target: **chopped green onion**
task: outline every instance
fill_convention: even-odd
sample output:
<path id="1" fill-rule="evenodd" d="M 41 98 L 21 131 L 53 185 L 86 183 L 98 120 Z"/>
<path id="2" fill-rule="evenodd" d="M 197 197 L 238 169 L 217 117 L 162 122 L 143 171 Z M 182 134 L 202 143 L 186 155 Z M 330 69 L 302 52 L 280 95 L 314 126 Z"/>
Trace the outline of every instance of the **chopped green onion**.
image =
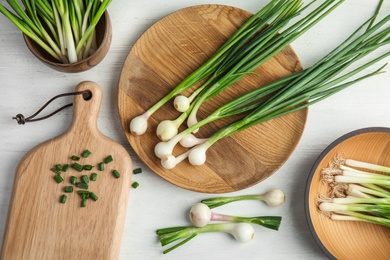
<path id="1" fill-rule="evenodd" d="M 87 199 L 82 199 L 81 203 L 81 207 L 86 207 Z"/>
<path id="2" fill-rule="evenodd" d="M 81 176 L 81 178 L 82 182 L 87 183 L 89 183 L 89 179 L 87 175 L 85 175 Z"/>
<path id="3" fill-rule="evenodd" d="M 92 170 L 93 166 L 91 165 L 85 165 L 81 168 L 83 168 L 83 170 Z"/>
<path id="4" fill-rule="evenodd" d="M 95 173 L 92 173 L 90 177 L 91 181 L 96 181 L 97 180 L 97 176 L 99 176 Z"/>
<path id="5" fill-rule="evenodd" d="M 132 186 L 134 189 L 138 188 L 139 184 L 138 182 L 134 182 L 133 181 Z"/>
<path id="6" fill-rule="evenodd" d="M 79 172 L 82 172 L 83 170 L 83 166 L 77 163 L 73 163 L 71 167 Z"/>
<path id="7" fill-rule="evenodd" d="M 112 173 L 113 174 L 115 178 L 120 178 L 120 174 L 117 170 L 113 170 Z"/>
<path id="8" fill-rule="evenodd" d="M 71 176 L 70 179 L 70 183 L 74 185 L 77 183 L 77 177 L 73 176 Z"/>
<path id="9" fill-rule="evenodd" d="M 66 195 L 62 195 L 60 198 L 60 203 L 65 204 L 67 200 L 67 196 Z"/>
<path id="10" fill-rule="evenodd" d="M 91 191 L 82 190 L 78 190 L 77 193 L 78 195 L 89 194 L 90 192 Z"/>
<path id="11" fill-rule="evenodd" d="M 107 164 L 113 161 L 113 157 L 111 155 L 107 156 L 104 160 L 104 163 Z"/>
<path id="12" fill-rule="evenodd" d="M 137 168 L 133 170 L 133 174 L 138 174 L 142 173 L 142 168 Z"/>
<path id="13" fill-rule="evenodd" d="M 86 150 L 82 153 L 82 157 L 85 158 L 89 157 L 92 153 L 88 150 Z"/>
<path id="14" fill-rule="evenodd" d="M 98 165 L 100 171 L 104 171 L 104 162 L 100 162 Z"/>
<path id="15" fill-rule="evenodd" d="M 61 172 L 56 168 L 51 168 L 51 172 L 52 171 L 57 174 L 61 174 Z"/>
<path id="16" fill-rule="evenodd" d="M 74 155 L 69 158 L 72 158 L 70 159 L 74 161 L 78 161 L 81 159 L 79 158 L 81 157 L 77 156 Z"/>
<path id="17" fill-rule="evenodd" d="M 73 192 L 73 186 L 67 186 L 64 188 L 64 192 L 69 193 Z"/>
<path id="18" fill-rule="evenodd" d="M 75 184 L 77 185 L 76 186 L 79 188 L 84 189 L 88 189 L 88 184 L 83 182 L 79 182 Z"/>
<path id="19" fill-rule="evenodd" d="M 63 178 L 61 177 L 62 176 L 58 174 L 54 176 L 55 181 L 58 183 L 59 183 L 63 182 Z"/>
<path id="20" fill-rule="evenodd" d="M 57 170 L 62 171 L 63 170 L 63 166 L 60 164 L 58 164 L 55 166 Z"/>
<path id="21" fill-rule="evenodd" d="M 70 165 L 69 164 L 65 164 L 66 165 L 63 165 L 62 169 L 64 172 L 68 172 L 67 171 L 70 167 Z"/>
<path id="22" fill-rule="evenodd" d="M 91 196 L 89 196 L 92 200 L 97 201 L 98 199 L 98 197 L 96 195 L 96 193 L 95 195 L 92 191 L 89 195 Z"/>

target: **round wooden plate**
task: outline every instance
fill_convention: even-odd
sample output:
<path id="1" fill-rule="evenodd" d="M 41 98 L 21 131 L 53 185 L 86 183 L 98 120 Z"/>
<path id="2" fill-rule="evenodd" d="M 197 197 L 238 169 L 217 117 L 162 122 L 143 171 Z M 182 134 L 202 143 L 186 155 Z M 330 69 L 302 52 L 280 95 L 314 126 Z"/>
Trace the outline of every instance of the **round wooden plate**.
<path id="1" fill-rule="evenodd" d="M 390 128 L 365 128 L 349 133 L 339 138 L 326 148 L 316 161 L 310 173 L 307 184 L 305 194 L 305 207 L 307 220 L 311 231 L 315 240 L 326 255 L 331 259 L 351 259 L 355 260 L 372 259 L 389 259 L 390 251 L 390 229 L 386 227 L 369 223 L 357 222 L 332 221 L 317 210 L 316 203 L 316 199 L 321 194 L 326 194 L 327 188 L 320 180 L 320 173 L 321 169 L 328 167 L 328 163 L 338 154 L 343 154 L 345 158 L 349 158 L 384 165 L 390 165 Z"/>
<path id="2" fill-rule="evenodd" d="M 142 136 L 133 136 L 129 131 L 129 124 L 132 118 L 142 113 L 164 96 L 183 79 L 207 60 L 252 14 L 234 7 L 219 5 L 199 5 L 179 10 L 163 18 L 146 31 L 133 46 L 126 59 L 120 77 L 118 95 L 118 103 L 121 122 L 127 138 L 133 148 L 143 162 L 157 174 L 172 183 L 183 188 L 199 192 L 220 193 L 236 191 L 253 185 L 270 176 L 285 162 L 297 145 L 303 132 L 307 117 L 307 109 L 261 124 L 218 142 L 207 153 L 207 161 L 204 165 L 195 167 L 184 161 L 171 170 L 163 169 L 158 158 L 154 154 L 154 147 L 159 141 L 155 134 L 158 122 L 167 119 L 174 119 L 179 115 L 173 108 L 172 103 L 168 102 L 164 107 L 156 112 L 149 121 L 148 131 Z M 249 90 L 263 85 L 302 69 L 299 59 L 291 47 L 287 47 L 284 51 L 274 57 L 256 70 L 257 75 L 248 75 L 243 79 L 220 95 L 202 105 L 199 120 L 223 103 Z M 219 127 L 225 124 L 230 120 L 223 120 L 200 130 L 198 136 L 207 137 Z M 185 150 L 180 146 L 174 149 L 175 156 Z"/>

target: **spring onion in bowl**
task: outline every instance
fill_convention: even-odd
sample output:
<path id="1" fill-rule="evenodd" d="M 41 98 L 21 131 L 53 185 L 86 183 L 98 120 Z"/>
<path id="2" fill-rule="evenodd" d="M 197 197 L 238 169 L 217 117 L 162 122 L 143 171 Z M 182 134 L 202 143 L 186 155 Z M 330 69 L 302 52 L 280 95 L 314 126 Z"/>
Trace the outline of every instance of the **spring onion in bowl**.
<path id="1" fill-rule="evenodd" d="M 362 221 L 390 227 L 390 184 L 389 167 L 350 159 L 345 159 L 337 155 L 329 167 L 321 170 L 321 178 L 323 182 L 329 186 L 329 193 L 327 196 L 321 195 L 318 199 L 318 207 L 320 211 L 333 220 L 352 221 Z"/>
<path id="2" fill-rule="evenodd" d="M 177 157 L 181 160 L 188 157 L 190 163 L 194 165 L 201 165 L 205 163 L 207 150 L 216 142 L 246 129 L 252 126 L 296 111 L 323 100 L 332 95 L 352 85 L 369 77 L 382 73 L 385 65 L 372 72 L 361 76 L 356 76 L 362 71 L 388 56 L 390 52 L 379 54 L 353 69 L 348 69 L 355 63 L 381 47 L 390 44 L 390 28 L 384 27 L 390 20 L 389 14 L 377 23 L 370 23 L 377 17 L 375 15 L 358 28 L 353 34 L 327 55 L 311 67 L 290 76 L 286 79 L 282 79 L 246 94 L 226 104 L 224 108 L 234 108 L 247 109 L 248 114 L 218 130 L 204 142 L 195 146 L 183 154 Z M 156 156 L 163 160 L 167 156 L 171 155 L 175 145 L 191 131 L 219 118 L 219 108 L 216 115 L 212 113 L 201 121 L 181 132 L 167 142 L 161 142 L 155 146 Z M 272 92 L 272 96 L 265 100 L 262 90 Z M 253 103 L 244 104 L 242 100 L 249 100 Z"/>
<path id="3" fill-rule="evenodd" d="M 23 7 L 19 4 L 17 0 L 6 0 L 14 12 L 7 9 L 4 5 L 0 4 L 0 12 L 4 15 L 19 29 L 27 36 L 34 41 L 56 60 L 63 63 L 73 63 L 84 59 L 92 54 L 96 49 L 96 39 L 95 28 L 98 22 L 112 0 L 91 0 L 87 1 L 83 0 L 68 1 L 64 0 L 38 0 L 34 1 L 28 0 L 23 0 Z"/>

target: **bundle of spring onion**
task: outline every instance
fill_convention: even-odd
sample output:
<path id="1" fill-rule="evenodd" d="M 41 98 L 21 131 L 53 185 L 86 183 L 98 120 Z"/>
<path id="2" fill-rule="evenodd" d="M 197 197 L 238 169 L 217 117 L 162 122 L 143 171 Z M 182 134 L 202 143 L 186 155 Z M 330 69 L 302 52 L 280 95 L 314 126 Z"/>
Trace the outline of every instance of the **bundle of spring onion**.
<path id="1" fill-rule="evenodd" d="M 202 165 L 206 160 L 206 151 L 217 141 L 237 133 L 252 126 L 296 111 L 305 108 L 326 98 L 366 78 L 382 73 L 383 66 L 372 72 L 359 77 L 352 78 L 360 72 L 388 56 L 390 52 L 376 55 L 355 68 L 348 70 L 352 65 L 381 47 L 390 43 L 390 28 L 384 27 L 390 21 L 390 15 L 375 23 L 378 12 L 364 23 L 342 43 L 327 55 L 311 67 L 287 77 L 274 82 L 248 93 L 220 107 L 199 122 L 189 127 L 168 141 L 158 143 L 155 148 L 156 156 L 160 158 L 162 165 L 166 168 L 172 168 L 187 157 L 192 165 Z M 250 111 L 247 115 L 236 121 L 229 124 L 218 130 L 210 137 L 199 140 L 190 135 L 190 133 L 208 123 L 237 113 L 237 111 Z M 189 143 L 195 146 L 177 157 L 172 155 L 175 145 L 182 140 L 186 140 L 189 135 Z M 268 94 L 273 94 L 270 98 L 264 99 Z"/>
<path id="2" fill-rule="evenodd" d="M 16 0 L 6 0 L 14 12 L 12 12 L 0 3 L 0 12 L 4 14 L 9 20 L 27 36 L 33 40 L 55 59 L 63 63 L 73 63 L 84 59 L 91 55 L 97 49 L 95 28 L 101 17 L 112 0 L 76 0 L 72 1 L 64 0 L 22 0 L 23 6 Z"/>
<path id="3" fill-rule="evenodd" d="M 176 97 L 174 103 L 175 108 L 183 113 L 175 120 L 164 121 L 158 126 L 157 135 L 161 140 L 166 141 L 172 138 L 177 132 L 180 125 L 188 118 L 187 123 L 190 126 L 196 123 L 196 115 L 201 104 L 232 85 L 246 75 L 284 49 L 293 41 L 316 24 L 343 1 L 327 1 L 303 18 L 291 25 L 287 26 L 291 20 L 301 14 L 310 4 L 303 8 L 302 0 L 272 0 L 242 25 L 212 57 L 185 79 L 169 93 L 144 113 L 132 119 L 129 130 L 136 135 L 142 135 L 147 129 L 147 122 L 151 115 L 173 97 L 192 87 L 203 79 L 207 81 L 194 90 L 191 96 L 187 98 L 181 95 Z"/>
<path id="4" fill-rule="evenodd" d="M 239 242 L 245 243 L 251 241 L 254 236 L 254 229 L 251 224 L 259 225 L 274 230 L 279 230 L 282 218 L 279 216 L 262 216 L 250 217 L 232 216 L 214 212 L 210 209 L 229 203 L 242 200 L 263 200 L 267 201 L 267 205 L 273 206 L 280 206 L 285 200 L 285 195 L 280 189 L 274 189 L 264 194 L 258 195 L 244 195 L 233 197 L 213 198 L 202 200 L 202 203 L 196 203 L 191 209 L 189 215 L 191 222 L 194 226 L 181 226 L 158 229 L 157 232 L 161 245 L 165 246 L 181 239 L 181 241 L 162 252 L 165 254 L 188 242 L 199 234 L 210 232 L 221 232 L 230 233 Z M 221 223 L 210 224 L 211 221 L 218 221 Z"/>
<path id="5" fill-rule="evenodd" d="M 320 211 L 333 220 L 362 221 L 390 227 L 390 175 L 390 167 L 383 166 L 350 159 L 346 159 L 336 156 L 334 160 L 328 168 L 322 169 L 321 173 L 323 182 L 329 185 L 329 195 L 318 198 L 318 207 Z"/>

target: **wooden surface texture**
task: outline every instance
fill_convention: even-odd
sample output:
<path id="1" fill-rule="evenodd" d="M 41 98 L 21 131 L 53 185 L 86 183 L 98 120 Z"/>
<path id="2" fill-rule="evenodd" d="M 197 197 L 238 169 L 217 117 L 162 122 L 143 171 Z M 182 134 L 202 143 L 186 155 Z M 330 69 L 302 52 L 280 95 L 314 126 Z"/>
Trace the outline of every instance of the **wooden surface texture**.
<path id="1" fill-rule="evenodd" d="M 218 142 L 208 150 L 206 163 L 201 166 L 193 166 L 186 160 L 177 165 L 174 169 L 167 170 L 162 167 L 160 161 L 154 154 L 154 147 L 159 141 L 155 134 L 158 123 L 166 119 L 174 119 L 180 114 L 173 109 L 172 100 L 166 104 L 150 118 L 148 130 L 143 136 L 135 136 L 130 133 L 129 126 L 131 119 L 145 111 L 166 94 L 195 69 L 204 63 L 235 31 L 252 15 L 240 9 L 221 5 L 202 5 L 183 9 L 167 16 L 156 23 L 144 33 L 132 48 L 124 64 L 119 84 L 119 111 L 123 128 L 127 138 L 137 154 L 155 173 L 174 184 L 185 189 L 209 193 L 220 193 L 240 190 L 256 184 L 273 174 L 287 159 L 294 150 L 301 137 L 306 121 L 307 109 L 258 125 Z M 256 75 L 248 75 L 226 90 L 202 105 L 199 114 L 199 121 L 221 105 L 251 90 L 302 69 L 300 61 L 291 47 L 287 48 L 255 70 Z M 200 137 L 208 137 L 219 128 L 239 117 L 235 117 L 214 122 L 202 128 L 196 136 Z M 174 149 L 175 156 L 186 151 L 181 146 Z M 193 88 L 185 92 L 187 96 Z"/>

